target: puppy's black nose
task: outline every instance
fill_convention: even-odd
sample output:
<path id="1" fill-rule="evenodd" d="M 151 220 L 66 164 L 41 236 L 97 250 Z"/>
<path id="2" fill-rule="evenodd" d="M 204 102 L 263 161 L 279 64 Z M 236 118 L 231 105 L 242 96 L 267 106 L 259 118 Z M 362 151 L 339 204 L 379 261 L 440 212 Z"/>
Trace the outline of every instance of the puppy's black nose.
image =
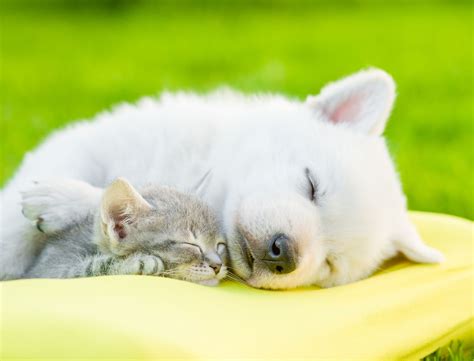
<path id="1" fill-rule="evenodd" d="M 284 274 L 292 272 L 296 269 L 295 255 L 290 243 L 290 239 L 284 234 L 278 234 L 273 236 L 269 242 L 267 252 L 262 260 L 266 265 L 272 273 L 279 274 Z"/>
<path id="2" fill-rule="evenodd" d="M 214 271 L 216 275 L 218 274 L 222 266 L 222 263 L 210 263 L 209 265 Z"/>

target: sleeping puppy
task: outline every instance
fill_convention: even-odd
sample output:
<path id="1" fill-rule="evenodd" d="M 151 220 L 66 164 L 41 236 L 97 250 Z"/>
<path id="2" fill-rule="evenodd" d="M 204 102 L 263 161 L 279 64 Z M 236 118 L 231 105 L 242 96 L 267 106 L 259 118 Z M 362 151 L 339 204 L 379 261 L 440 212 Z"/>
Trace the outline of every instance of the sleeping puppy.
<path id="1" fill-rule="evenodd" d="M 442 254 L 423 243 L 407 215 L 405 198 L 382 134 L 395 99 L 395 86 L 391 76 L 380 70 L 373 69 L 363 71 L 328 85 L 316 96 L 310 96 L 303 102 L 276 95 L 247 96 L 228 90 L 221 90 L 205 96 L 186 93 L 164 94 L 158 99 L 146 98 L 134 105 L 122 105 L 89 121 L 76 124 L 56 133 L 26 157 L 19 171 L 2 192 L 3 212 L 0 245 L 0 278 L 18 278 L 32 263 L 41 247 L 41 234 L 21 216 L 19 190 L 39 178 L 73 178 L 102 188 L 118 176 L 125 177 L 138 187 L 153 182 L 184 190 L 189 189 L 206 170 L 212 169 L 212 177 L 201 197 L 215 210 L 227 239 L 232 271 L 254 287 L 277 289 L 309 285 L 328 287 L 355 281 L 368 276 L 385 260 L 400 252 L 415 262 L 437 263 L 443 260 Z M 74 205 L 78 216 L 96 202 L 91 195 L 85 194 Z"/>

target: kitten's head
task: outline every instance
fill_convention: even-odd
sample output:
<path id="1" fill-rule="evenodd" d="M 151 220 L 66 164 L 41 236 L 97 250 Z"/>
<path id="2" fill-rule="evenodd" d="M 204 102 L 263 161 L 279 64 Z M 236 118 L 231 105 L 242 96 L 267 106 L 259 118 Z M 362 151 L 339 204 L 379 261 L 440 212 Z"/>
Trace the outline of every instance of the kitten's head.
<path id="1" fill-rule="evenodd" d="M 175 278 L 213 286 L 226 276 L 227 269 L 225 265 L 227 258 L 227 251 L 225 242 L 220 233 L 217 219 L 208 206 L 194 196 L 182 193 L 168 187 L 156 186 L 148 186 L 139 193 L 126 180 L 119 178 L 112 183 L 104 192 L 100 208 L 100 215 L 98 244 L 102 251 L 119 256 L 125 256 L 135 252 L 141 252 L 155 255 L 163 261 L 165 268 L 163 275 Z"/>

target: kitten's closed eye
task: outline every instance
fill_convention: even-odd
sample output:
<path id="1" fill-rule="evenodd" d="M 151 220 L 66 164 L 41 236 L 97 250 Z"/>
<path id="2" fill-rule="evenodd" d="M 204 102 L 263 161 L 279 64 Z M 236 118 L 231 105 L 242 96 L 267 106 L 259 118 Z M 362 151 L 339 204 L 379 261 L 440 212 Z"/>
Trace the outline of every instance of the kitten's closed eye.
<path id="1" fill-rule="evenodd" d="M 176 250 L 178 249 L 191 252 L 197 254 L 203 254 L 203 252 L 200 246 L 196 244 L 188 242 L 184 242 L 172 240 L 167 240 L 167 241 L 163 243 L 166 243 L 166 247 L 171 250 Z"/>
<path id="2" fill-rule="evenodd" d="M 203 252 L 200 246 L 199 245 L 187 242 L 180 242 L 179 245 L 185 248 L 187 248 L 191 249 L 195 251 L 197 250 L 202 254 Z"/>

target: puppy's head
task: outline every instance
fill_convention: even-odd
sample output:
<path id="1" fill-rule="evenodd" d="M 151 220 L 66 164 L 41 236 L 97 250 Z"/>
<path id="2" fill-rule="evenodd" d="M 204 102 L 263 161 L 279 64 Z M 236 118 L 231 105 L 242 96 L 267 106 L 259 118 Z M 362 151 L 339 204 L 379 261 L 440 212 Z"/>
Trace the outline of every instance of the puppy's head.
<path id="1" fill-rule="evenodd" d="M 287 288 L 305 285 L 334 286 L 354 281 L 370 275 L 381 262 L 399 252 L 416 262 L 440 262 L 442 255 L 422 242 L 406 214 L 405 198 L 402 192 L 382 135 L 395 98 L 395 86 L 391 77 L 381 70 L 367 70 L 326 86 L 319 95 L 309 97 L 305 103 L 290 103 L 280 108 L 277 113 L 248 136 L 232 166 L 238 176 L 229 187 L 224 217 L 233 271 L 253 286 L 264 288 Z"/>

